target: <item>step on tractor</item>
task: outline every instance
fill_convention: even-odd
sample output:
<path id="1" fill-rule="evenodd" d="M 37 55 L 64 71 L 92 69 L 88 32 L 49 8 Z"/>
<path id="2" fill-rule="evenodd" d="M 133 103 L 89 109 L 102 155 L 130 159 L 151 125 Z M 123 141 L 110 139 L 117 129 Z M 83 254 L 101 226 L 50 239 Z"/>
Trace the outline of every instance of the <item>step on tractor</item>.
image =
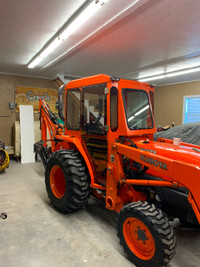
<path id="1" fill-rule="evenodd" d="M 156 131 L 153 115 L 153 108 L 154 88 L 149 84 L 135 81 L 116 78 L 105 75 L 98 75 L 71 81 L 59 89 L 57 106 L 60 120 L 53 114 L 43 99 L 39 100 L 41 130 L 41 141 L 35 144 L 35 148 L 45 166 L 45 183 L 48 196 L 52 204 L 59 212 L 66 213 L 76 211 L 85 206 L 90 195 L 105 202 L 106 209 L 118 212 L 117 223 L 117 234 L 126 254 L 136 266 L 164 266 L 168 264 L 175 254 L 176 241 L 170 220 L 177 218 L 184 224 L 199 225 L 200 221 L 200 147 L 182 142 L 178 145 L 173 144 L 173 140 L 163 139 L 153 140 L 153 135 Z"/>

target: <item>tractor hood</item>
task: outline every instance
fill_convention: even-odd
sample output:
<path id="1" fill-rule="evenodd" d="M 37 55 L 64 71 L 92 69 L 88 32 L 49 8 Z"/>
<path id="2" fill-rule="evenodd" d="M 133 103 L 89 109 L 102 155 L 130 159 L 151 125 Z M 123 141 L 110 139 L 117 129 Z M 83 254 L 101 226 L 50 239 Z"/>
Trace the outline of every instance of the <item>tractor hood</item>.
<path id="1" fill-rule="evenodd" d="M 139 149 L 148 152 L 174 160 L 183 162 L 191 164 L 196 164 L 194 165 L 200 166 L 200 147 L 198 148 L 194 144 L 194 147 L 191 147 L 191 145 L 184 143 L 179 145 L 175 145 L 168 143 L 159 142 L 155 141 L 149 141 L 148 143 L 144 141 L 138 141 L 136 142 L 135 142 Z"/>

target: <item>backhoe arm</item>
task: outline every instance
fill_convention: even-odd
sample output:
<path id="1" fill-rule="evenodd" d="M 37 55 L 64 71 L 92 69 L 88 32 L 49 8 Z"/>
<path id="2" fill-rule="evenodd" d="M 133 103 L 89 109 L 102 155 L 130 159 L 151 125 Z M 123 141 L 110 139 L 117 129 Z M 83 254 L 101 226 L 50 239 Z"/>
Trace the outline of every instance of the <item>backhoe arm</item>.
<path id="1" fill-rule="evenodd" d="M 60 141 L 56 140 L 56 135 L 62 134 L 63 132 L 63 125 L 59 124 L 57 119 L 55 115 L 52 113 L 50 109 L 46 103 L 43 99 L 40 99 L 39 101 L 40 119 L 41 139 L 40 141 L 34 144 L 34 150 L 37 156 L 37 154 L 39 154 L 41 159 L 44 166 L 46 166 L 49 157 L 52 151 L 58 150 L 60 147 Z M 47 146 L 47 142 L 50 142 L 51 144 L 48 148 Z"/>
<path id="2" fill-rule="evenodd" d="M 40 119 L 41 139 L 43 142 L 44 140 L 44 146 L 48 145 L 47 144 L 47 129 L 48 131 L 49 137 L 48 141 L 50 141 L 52 150 L 53 152 L 55 149 L 55 142 L 54 140 L 56 136 L 57 133 L 58 135 L 59 125 L 57 119 L 51 111 L 46 103 L 43 99 L 40 99 L 39 101 Z"/>

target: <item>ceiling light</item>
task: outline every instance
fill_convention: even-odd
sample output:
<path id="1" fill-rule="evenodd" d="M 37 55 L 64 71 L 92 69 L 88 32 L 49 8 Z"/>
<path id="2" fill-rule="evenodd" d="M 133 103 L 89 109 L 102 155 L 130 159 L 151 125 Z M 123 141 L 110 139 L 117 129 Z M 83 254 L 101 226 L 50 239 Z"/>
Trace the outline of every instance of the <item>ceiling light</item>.
<path id="1" fill-rule="evenodd" d="M 43 58 L 39 56 L 35 58 L 28 66 L 28 68 L 34 68 L 37 64 L 41 63 L 40 62 Z"/>
<path id="2" fill-rule="evenodd" d="M 200 57 L 198 56 L 191 58 L 186 59 L 188 60 L 184 60 L 174 63 L 170 64 L 166 66 L 165 67 L 167 73 L 172 72 L 174 72 L 188 69 L 195 68 L 200 66 Z"/>
<path id="3" fill-rule="evenodd" d="M 200 67 L 196 68 L 194 68 L 186 70 L 174 72 L 175 73 L 166 73 L 166 75 L 164 76 L 169 77 L 174 77 L 175 76 L 187 74 L 200 71 Z"/>
<path id="4" fill-rule="evenodd" d="M 62 41 L 66 39 L 67 38 L 80 27 L 91 17 L 105 4 L 110 0 L 94 0 L 66 27 L 49 45 L 39 54 L 39 56 L 34 59 L 28 66 L 28 68 L 34 68 L 39 62 L 53 51 L 56 47 L 62 43 Z"/>
<path id="5" fill-rule="evenodd" d="M 84 23 L 98 11 L 101 7 L 101 6 L 100 2 L 93 1 L 86 9 L 84 9 L 82 13 L 70 23 L 70 25 L 59 35 L 60 39 L 64 39 L 63 40 L 67 38 L 74 32 Z"/>
<path id="6" fill-rule="evenodd" d="M 166 73 L 161 75 L 153 76 L 145 77 L 141 79 L 139 79 L 140 82 L 144 82 L 162 79 L 165 78 L 173 77 L 175 76 L 187 74 L 196 72 L 200 71 L 200 67 L 195 67 L 197 68 L 191 68 L 183 70 L 172 72 Z"/>
<path id="7" fill-rule="evenodd" d="M 44 58 L 48 55 L 58 46 L 59 46 L 59 45 L 62 41 L 61 39 L 57 37 L 58 38 L 54 39 L 54 41 L 50 43 L 50 45 L 40 53 L 40 55 L 43 59 Z"/>
<path id="8" fill-rule="evenodd" d="M 159 75 L 150 77 L 146 77 L 138 80 L 141 82 L 145 82 L 148 81 L 157 80 L 165 78 L 165 77 L 164 73 L 163 75 Z"/>
<path id="9" fill-rule="evenodd" d="M 56 63 L 61 59 L 72 51 L 76 49 L 83 43 L 92 36 L 96 34 L 97 32 L 101 30 L 109 24 L 110 24 L 118 18 L 123 14 L 125 13 L 131 8 L 139 2 L 141 0 L 133 0 L 130 5 L 127 6 L 115 15 L 107 20 L 104 24 L 94 30 L 94 31 L 87 35 L 82 39 L 78 42 L 72 46 L 59 56 L 51 61 L 52 62 L 47 63 L 43 68 L 44 69 L 49 67 Z M 107 3 L 110 0 L 105 0 L 107 1 L 102 1 L 103 4 Z M 60 35 L 61 36 L 62 32 Z"/>

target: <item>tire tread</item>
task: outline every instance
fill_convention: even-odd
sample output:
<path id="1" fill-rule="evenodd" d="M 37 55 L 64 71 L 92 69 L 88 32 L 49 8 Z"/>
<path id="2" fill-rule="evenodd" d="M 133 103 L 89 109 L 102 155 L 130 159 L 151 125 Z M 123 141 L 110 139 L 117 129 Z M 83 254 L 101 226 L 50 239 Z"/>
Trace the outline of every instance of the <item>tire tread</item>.
<path id="1" fill-rule="evenodd" d="M 46 189 L 51 202 L 54 207 L 58 210 L 63 213 L 73 212 L 74 211 L 82 208 L 86 204 L 88 199 L 90 195 L 90 183 L 88 175 L 87 175 L 85 167 L 80 157 L 79 153 L 73 150 L 59 150 L 61 151 L 56 151 L 52 154 L 47 164 L 45 175 Z M 49 182 L 49 177 L 47 169 L 48 169 L 48 163 L 52 166 L 55 162 L 56 165 L 58 161 L 62 165 L 64 176 L 65 174 L 65 180 L 67 184 L 66 186 L 67 196 L 65 202 L 59 201 L 57 198 L 55 202 L 55 197 L 52 192 Z"/>
<path id="2" fill-rule="evenodd" d="M 121 236 L 120 231 L 120 218 L 121 218 L 127 213 L 131 214 L 132 210 L 133 211 L 137 213 L 148 222 L 150 223 L 159 236 L 162 246 L 163 256 L 160 260 L 160 262 L 157 262 L 155 266 L 166 266 L 173 257 L 175 254 L 176 243 L 176 239 L 173 232 L 173 229 L 169 223 L 168 218 L 164 215 L 160 209 L 156 208 L 154 204 L 149 204 L 148 202 L 138 201 L 139 202 L 134 202 L 127 205 L 123 207 L 119 213 L 118 218 L 118 234 L 117 234 L 120 239 L 120 243 L 124 243 L 122 239 L 119 237 Z M 142 265 L 138 264 L 132 260 L 135 265 L 136 263 L 136 266 L 151 266 L 151 264 L 145 263 L 147 265 Z M 130 251 L 127 250 L 126 246 L 124 246 L 124 249 L 126 253 L 130 256 Z"/>

